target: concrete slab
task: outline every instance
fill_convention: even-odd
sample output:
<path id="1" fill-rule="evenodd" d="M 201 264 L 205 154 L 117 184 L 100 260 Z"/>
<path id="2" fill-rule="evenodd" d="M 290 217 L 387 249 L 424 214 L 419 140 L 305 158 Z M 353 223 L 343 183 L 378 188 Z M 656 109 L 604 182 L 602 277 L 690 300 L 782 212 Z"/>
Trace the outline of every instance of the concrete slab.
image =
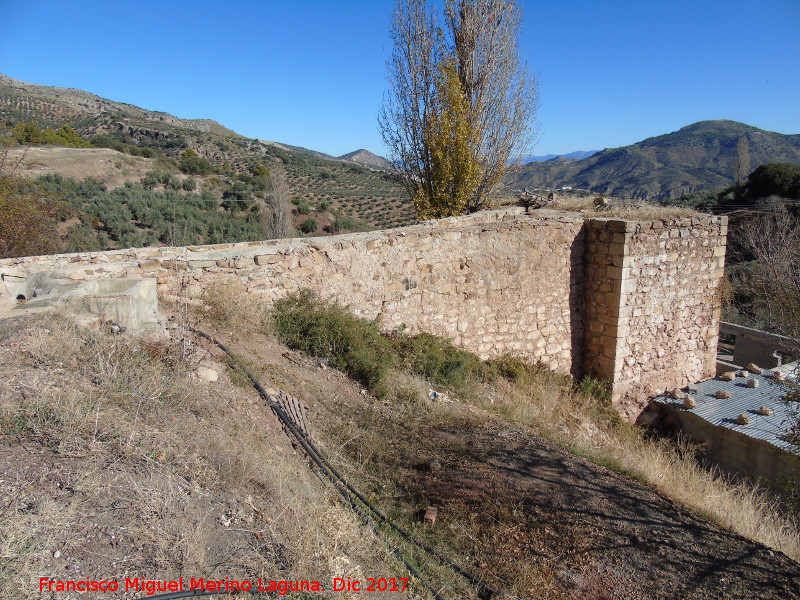
<path id="1" fill-rule="evenodd" d="M 51 272 L 42 272 L 25 279 L 3 281 L 5 289 L 5 308 L 0 310 L 0 318 L 20 315 L 37 311 L 61 308 L 77 316 L 82 321 L 92 325 L 113 324 L 130 333 L 163 328 L 163 318 L 158 314 L 156 279 L 116 279 L 83 281 L 74 281 L 62 278 Z"/>

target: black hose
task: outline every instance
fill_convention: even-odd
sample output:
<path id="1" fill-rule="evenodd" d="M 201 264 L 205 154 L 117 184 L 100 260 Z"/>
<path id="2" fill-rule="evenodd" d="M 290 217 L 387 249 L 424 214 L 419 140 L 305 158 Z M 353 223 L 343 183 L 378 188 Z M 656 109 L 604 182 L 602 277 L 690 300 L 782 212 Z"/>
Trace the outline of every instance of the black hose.
<path id="1" fill-rule="evenodd" d="M 481 599 L 490 599 L 497 593 L 479 578 L 461 567 L 435 549 L 420 541 L 385 515 L 348 482 L 319 452 L 313 444 L 295 425 L 293 420 L 283 409 L 266 391 L 252 373 L 235 356 L 225 345 L 206 333 L 186 325 L 186 329 L 208 340 L 216 345 L 235 361 L 237 367 L 245 373 L 255 388 L 297 440 L 309 456 L 334 484 L 351 506 L 355 507 L 353 500 L 341 488 L 334 478 L 338 480 L 352 494 L 367 507 L 369 511 L 411 543 L 437 559 L 443 564 L 472 583 L 479 590 Z M 441 599 L 440 595 L 431 588 L 427 583 L 420 579 L 423 583 L 434 595 L 437 600 Z M 402 558 L 402 561 L 418 579 L 418 573 Z"/>

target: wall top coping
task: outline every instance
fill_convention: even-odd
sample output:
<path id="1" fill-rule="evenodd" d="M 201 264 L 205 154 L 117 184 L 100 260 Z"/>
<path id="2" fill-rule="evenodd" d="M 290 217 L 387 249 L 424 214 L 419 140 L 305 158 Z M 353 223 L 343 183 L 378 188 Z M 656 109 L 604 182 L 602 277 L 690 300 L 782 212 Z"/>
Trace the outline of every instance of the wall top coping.
<path id="1" fill-rule="evenodd" d="M 636 220 L 611 217 L 591 217 L 586 219 L 588 227 L 597 228 L 608 228 L 614 232 L 625 233 L 631 233 L 643 230 L 682 227 L 689 227 L 703 225 L 711 225 L 726 226 L 728 222 L 728 216 L 706 215 L 700 215 L 692 217 L 676 217 L 660 219 Z"/>
<path id="2" fill-rule="evenodd" d="M 216 260 L 238 256 L 254 256 L 262 254 L 286 254 L 306 248 L 320 250 L 337 247 L 349 244 L 376 242 L 413 236 L 430 237 L 481 225 L 498 226 L 528 223 L 559 227 L 579 225 L 585 223 L 591 227 L 610 227 L 615 231 L 631 232 L 644 228 L 652 228 L 661 222 L 661 227 L 669 227 L 727 223 L 727 217 L 706 216 L 665 221 L 636 221 L 620 219 L 595 217 L 587 218 L 580 213 L 550 209 L 539 209 L 526 214 L 523 207 L 509 207 L 477 212 L 470 215 L 433 220 L 393 229 L 310 238 L 295 238 L 176 247 L 160 246 L 20 257 L 0 259 L 0 268 L 12 269 L 17 266 L 40 262 L 79 262 L 98 257 L 123 257 L 127 261 L 142 261 L 156 259 L 201 259 Z"/>

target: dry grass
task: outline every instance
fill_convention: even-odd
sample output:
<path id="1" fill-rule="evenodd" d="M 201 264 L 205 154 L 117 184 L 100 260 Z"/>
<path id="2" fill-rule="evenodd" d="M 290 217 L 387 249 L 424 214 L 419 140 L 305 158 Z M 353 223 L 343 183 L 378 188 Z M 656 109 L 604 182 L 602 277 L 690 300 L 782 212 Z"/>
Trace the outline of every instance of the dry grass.
<path id="1" fill-rule="evenodd" d="M 587 218 L 599 217 L 623 219 L 636 221 L 665 220 L 677 218 L 690 218 L 704 215 L 690 208 L 675 206 L 663 206 L 644 200 L 632 200 L 607 197 L 611 202 L 611 207 L 603 209 L 595 209 L 594 202 L 598 195 L 560 195 L 546 208 L 580 213 Z M 499 208 L 518 205 L 518 200 L 514 197 L 504 197 L 495 200 L 493 207 Z"/>
<path id="2" fill-rule="evenodd" d="M 244 285 L 236 279 L 226 283 L 217 283 L 203 287 L 201 298 L 202 305 L 192 312 L 191 317 L 199 322 L 211 322 L 229 339 L 249 330 L 263 330 L 269 328 L 270 318 L 269 312 L 259 300 L 257 295 L 247 293 Z"/>
<path id="3" fill-rule="evenodd" d="M 638 201 L 614 198 L 609 198 L 611 206 L 605 209 L 596 209 L 593 204 L 598 195 L 584 197 L 563 195 L 558 197 L 551 207 L 557 209 L 583 213 L 587 218 L 596 217 L 603 217 L 625 219 L 639 221 L 691 217 L 696 217 L 702 214 L 690 208 L 658 205 L 644 200 Z"/>
<path id="4" fill-rule="evenodd" d="M 774 501 L 766 494 L 745 483 L 733 483 L 698 465 L 690 448 L 678 446 L 662 440 L 645 438 L 641 432 L 620 419 L 609 409 L 600 408 L 598 403 L 573 390 L 566 379 L 542 370 L 537 375 L 495 391 L 490 397 L 492 402 L 483 404 L 484 408 L 510 420 L 532 426 L 552 440 L 592 460 L 633 476 L 722 526 L 751 539 L 783 552 L 795 560 L 800 560 L 800 523 L 794 518 L 785 516 Z"/>
<path id="5" fill-rule="evenodd" d="M 127 338 L 81 328 L 61 314 L 0 321 L 0 456 L 0 598 L 39 598 L 38 577 L 44 572 L 57 579 L 82 578 L 119 579 L 135 576 L 162 580 L 185 576 L 240 579 L 329 579 L 345 572 L 384 573 L 396 568 L 386 550 L 365 533 L 355 517 L 332 499 L 330 492 L 295 453 L 270 412 L 253 392 L 240 390 L 224 377 L 216 384 L 202 383 L 190 375 L 198 364 L 212 364 L 223 370 L 213 355 L 198 346 L 185 358 L 177 338 Z"/>
<path id="6" fill-rule="evenodd" d="M 154 170 L 155 160 L 141 157 L 135 157 L 106 148 L 72 148 L 52 146 L 36 146 L 26 149 L 10 149 L 8 158 L 15 161 L 24 156 L 24 160 L 17 174 L 27 178 L 35 178 L 50 173 L 57 173 L 65 177 L 80 179 L 91 177 L 103 182 L 110 188 L 116 188 L 127 182 L 137 182 L 149 171 Z"/>
<path id="7" fill-rule="evenodd" d="M 505 378 L 516 368 L 521 375 L 513 382 L 501 377 L 489 383 L 476 382 L 473 390 L 459 395 L 454 402 L 430 401 L 427 390 L 438 387 L 418 376 L 391 369 L 386 378 L 387 393 L 381 398 L 345 391 L 341 375 L 332 378 L 315 360 L 309 360 L 305 374 L 302 368 L 285 369 L 288 363 L 299 364 L 294 358 L 270 366 L 262 363 L 263 355 L 248 356 L 277 385 L 310 403 L 312 431 L 323 438 L 325 451 L 341 471 L 396 521 L 471 569 L 491 576 L 491 585 L 499 585 L 522 597 L 577 598 L 565 585 L 557 567 L 559 560 L 546 553 L 563 553 L 559 556 L 584 556 L 593 551 L 591 531 L 585 529 L 582 518 L 548 531 L 548 513 L 495 498 L 494 487 L 485 488 L 483 477 L 457 479 L 468 471 L 459 471 L 454 488 L 448 487 L 430 471 L 430 458 L 440 456 L 448 474 L 480 456 L 475 440 L 488 428 L 509 428 L 504 423 L 525 424 L 579 455 L 633 476 L 727 528 L 798 557 L 796 526 L 779 515 L 770 502 L 746 486 L 732 486 L 696 466 L 690 453 L 666 443 L 648 440 L 590 394 L 575 392 L 572 379 L 542 370 L 524 368 L 514 361 L 495 367 Z M 215 315 L 225 323 L 232 317 L 258 323 L 265 318 L 263 308 L 244 301 L 238 293 L 202 314 Z M 409 552 L 447 597 L 462 597 L 471 592 L 463 580 Z M 431 501 L 429 494 L 443 494 L 447 501 L 442 527 L 427 528 L 419 515 Z M 240 328 L 232 345 L 240 349 L 254 333 Z M 543 550 L 521 558 L 517 553 L 522 546 Z M 265 340 L 258 333 L 250 348 L 263 347 Z M 477 467 L 475 475 L 493 476 Z M 444 488 L 435 490 L 437 480 Z"/>
<path id="8" fill-rule="evenodd" d="M 783 552 L 796 560 L 800 559 L 800 526 L 796 520 L 785 517 L 769 497 L 746 483 L 734 484 L 698 465 L 691 450 L 668 441 L 645 437 L 642 431 L 625 422 L 606 402 L 596 399 L 603 394 L 598 382 L 587 381 L 583 392 L 576 391 L 572 378 L 541 369 L 527 367 L 513 383 L 500 378 L 485 384 L 474 383 L 475 389 L 465 393 L 463 398 L 506 420 L 530 426 L 557 443 L 596 462 L 635 477 L 724 527 Z M 387 378 L 387 393 L 383 401 L 391 406 L 392 421 L 404 423 L 411 431 L 415 424 L 429 425 L 431 419 L 447 419 L 445 415 L 433 410 L 427 396 L 427 390 L 439 387 L 416 375 L 405 373 L 394 369 Z M 339 439 L 360 438 L 359 444 L 369 452 L 381 445 L 381 431 L 351 430 L 352 425 L 346 423 Z M 236 318 L 244 318 L 254 305 L 241 305 L 232 311 L 242 311 Z M 257 308 L 249 320 L 264 319 L 264 310 Z M 367 464 L 371 461 L 365 455 L 358 462 Z M 508 365 L 513 369 L 516 364 L 512 359 Z M 374 441 L 364 443 L 371 434 Z"/>

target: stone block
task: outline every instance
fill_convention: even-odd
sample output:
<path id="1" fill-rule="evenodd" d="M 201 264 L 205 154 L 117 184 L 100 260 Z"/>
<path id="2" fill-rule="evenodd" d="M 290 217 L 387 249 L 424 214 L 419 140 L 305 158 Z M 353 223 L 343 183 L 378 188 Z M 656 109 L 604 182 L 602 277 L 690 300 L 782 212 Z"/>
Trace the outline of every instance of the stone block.
<path id="1" fill-rule="evenodd" d="M 253 258 L 256 265 L 267 265 L 274 264 L 279 262 L 284 258 L 280 255 L 276 254 L 265 254 L 261 255 L 257 255 Z"/>
<path id="2" fill-rule="evenodd" d="M 189 260 L 189 267 L 193 269 L 205 269 L 217 266 L 216 265 L 216 261 L 212 260 Z"/>
<path id="3" fill-rule="evenodd" d="M 162 268 L 162 263 L 158 260 L 155 259 L 139 263 L 139 269 L 144 273 L 150 272 L 158 270 Z"/>

